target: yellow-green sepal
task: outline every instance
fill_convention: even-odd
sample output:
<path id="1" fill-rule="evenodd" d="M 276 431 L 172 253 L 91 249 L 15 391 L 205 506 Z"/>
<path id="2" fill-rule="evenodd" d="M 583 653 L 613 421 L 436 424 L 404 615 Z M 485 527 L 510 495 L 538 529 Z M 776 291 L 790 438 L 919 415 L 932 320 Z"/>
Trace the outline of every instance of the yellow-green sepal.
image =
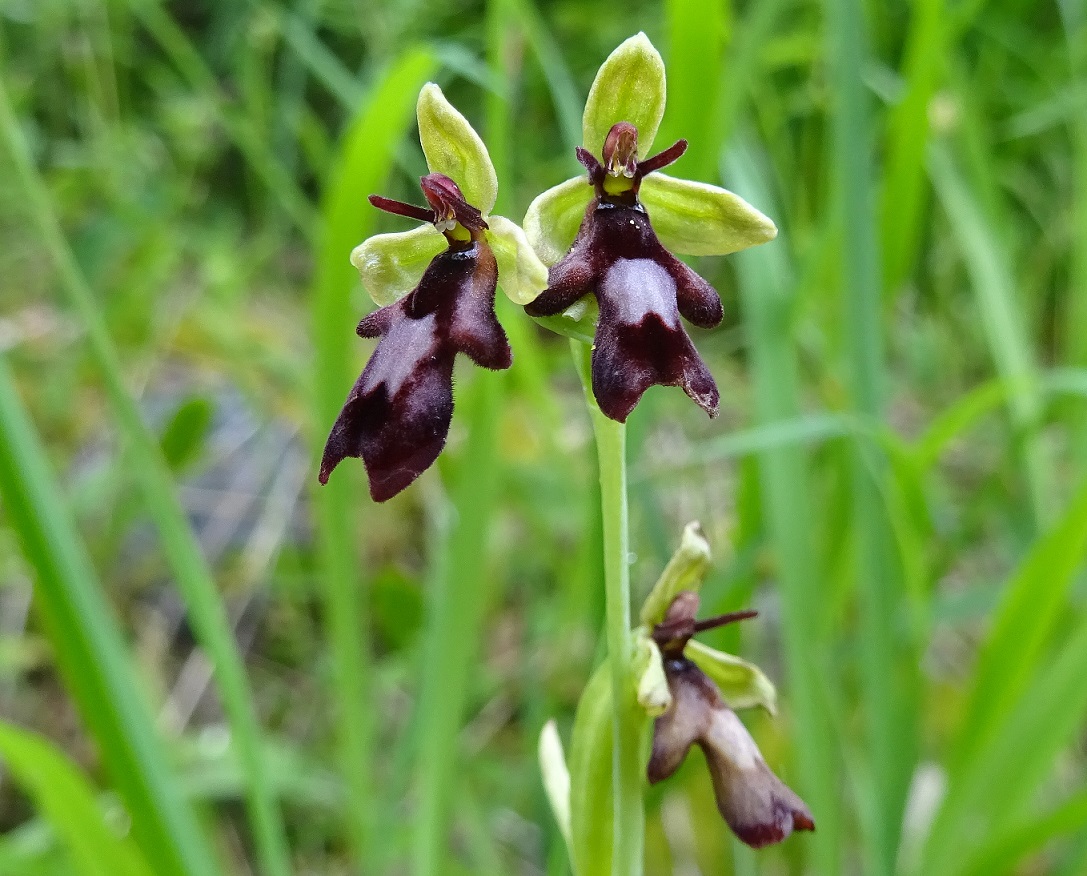
<path id="1" fill-rule="evenodd" d="M 666 79 L 663 59 L 643 32 L 625 41 L 613 51 L 601 66 L 590 89 L 583 117 L 583 146 L 599 157 L 609 130 L 615 123 L 626 121 L 638 128 L 638 159 L 648 155 L 663 116 L 666 99 Z"/>
<path id="2" fill-rule="evenodd" d="M 722 652 L 704 645 L 693 639 L 687 643 L 683 655 L 693 661 L 718 687 L 727 705 L 734 710 L 757 707 L 763 708 L 771 715 L 775 714 L 777 697 L 775 686 L 757 666 L 736 656 Z"/>
<path id="3" fill-rule="evenodd" d="M 551 266 L 560 261 L 569 249 L 579 229 L 587 207 L 595 192 L 585 177 L 577 177 L 548 189 L 532 201 L 526 214 L 523 225 L 527 239 L 544 265 Z"/>
<path id="4" fill-rule="evenodd" d="M 427 224 L 406 232 L 382 234 L 369 238 L 353 250 L 349 259 L 359 272 L 364 288 L 378 307 L 393 303 L 414 289 L 431 260 L 447 247 L 446 238 L 432 226 Z"/>
<path id="5" fill-rule="evenodd" d="M 468 203 L 480 210 L 486 216 L 493 208 L 497 197 L 498 187 L 497 175 L 485 144 L 463 115 L 450 104 L 439 87 L 433 83 L 427 83 L 420 92 L 417 104 L 417 113 L 420 141 L 430 171 L 448 176 L 459 186 Z"/>
<path id="6" fill-rule="evenodd" d="M 514 303 L 522 306 L 531 302 L 548 286 L 548 269 L 537 256 L 520 226 L 505 217 L 492 216 L 487 219 L 489 227 L 487 238 L 497 260 L 499 272 L 498 282 L 505 293 Z"/>
<path id="7" fill-rule="evenodd" d="M 661 173 L 652 173 L 642 180 L 639 197 L 647 211 L 660 242 L 673 253 L 688 255 L 725 255 L 773 240 L 778 233 L 774 222 L 733 192 L 708 184 L 678 179 Z"/>
<path id="8" fill-rule="evenodd" d="M 669 607 L 680 592 L 686 590 L 697 592 L 701 587 L 711 560 L 710 548 L 698 522 L 694 521 L 685 526 L 679 547 L 670 559 L 642 606 L 640 617 L 643 624 L 650 629 L 662 622 Z"/>

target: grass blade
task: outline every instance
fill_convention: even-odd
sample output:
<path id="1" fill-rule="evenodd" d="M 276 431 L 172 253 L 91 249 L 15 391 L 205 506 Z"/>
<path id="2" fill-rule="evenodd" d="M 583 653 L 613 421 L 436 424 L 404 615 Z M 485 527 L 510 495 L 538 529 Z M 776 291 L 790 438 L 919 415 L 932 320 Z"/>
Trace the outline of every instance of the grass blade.
<path id="1" fill-rule="evenodd" d="M 18 397 L 6 362 L 0 357 L 0 493 L 4 500 L 4 511 L 36 573 L 35 602 L 51 640 L 60 669 L 132 819 L 135 838 L 162 876 L 202 876 L 216 872 L 212 855 L 170 769 L 155 732 L 150 713 L 128 661 L 120 631 L 104 599 L 101 586 L 48 467 L 45 451 Z"/>
<path id="2" fill-rule="evenodd" d="M 17 781 L 34 801 L 38 810 L 65 840 L 79 869 L 84 876 L 151 876 L 154 872 L 130 840 L 123 840 L 108 827 L 89 781 L 61 751 L 38 735 L 8 724 L 0 723 L 0 757 Z"/>
<path id="3" fill-rule="evenodd" d="M 43 181 L 33 166 L 5 89 L 0 80 L 0 132 L 7 147 L 30 214 L 57 271 L 61 288 L 85 333 L 91 355 L 107 391 L 113 414 L 127 452 L 129 466 L 148 510 L 157 527 L 169 565 L 175 575 L 200 642 L 214 666 L 219 689 L 247 780 L 249 818 L 262 871 L 270 876 L 287 876 L 290 870 L 286 840 L 261 753 L 261 735 L 244 668 L 233 638 L 233 629 L 210 570 L 182 505 L 156 438 L 143 421 L 139 410 L 125 383 L 123 366 L 100 308 L 63 235 Z"/>
<path id="4" fill-rule="evenodd" d="M 901 576 L 886 510 L 880 497 L 879 483 L 889 470 L 875 444 L 858 441 L 852 456 L 853 530 L 856 542 L 856 577 L 860 607 L 860 676 L 868 755 L 867 800 L 860 805 L 867 818 L 866 871 L 876 876 L 893 872 L 906 794 L 917 753 L 916 713 L 911 709 L 916 668 L 901 632 L 904 617 Z M 862 417 L 882 420 L 885 393 L 882 342 L 880 273 L 872 192 L 871 122 L 867 91 L 862 76 L 867 54 L 864 11 L 859 0 L 826 0 L 827 42 L 825 48 L 833 97 L 829 170 L 839 226 L 846 244 L 841 247 L 840 267 L 844 298 L 846 361 L 852 408 Z"/>
<path id="5" fill-rule="evenodd" d="M 1023 438 L 1023 464 L 1036 523 L 1043 522 L 1052 515 L 1048 455 L 1037 432 L 1043 411 L 1037 388 L 1037 367 L 1024 330 L 1024 321 L 1015 301 L 1013 275 L 1001 246 L 983 210 L 971 194 L 945 146 L 935 144 L 929 152 L 929 171 L 939 199 L 950 220 L 951 230 L 958 240 L 971 279 L 990 350 L 997 372 L 1013 389 L 1008 402 L 1012 419 Z"/>
<path id="6" fill-rule="evenodd" d="M 394 149 L 412 125 L 417 94 L 436 67 L 430 52 L 417 48 L 407 52 L 379 78 L 344 135 L 338 160 L 323 188 L 322 220 L 311 299 L 315 355 L 311 445 L 319 448 L 360 368 L 353 367 L 356 315 L 351 311 L 350 292 L 359 280 L 348 259 L 352 247 L 374 232 L 375 211 L 366 206 L 366 196 L 378 191 L 392 168 Z M 339 768 L 348 784 L 348 800 L 344 815 L 353 858 L 360 868 L 373 846 L 372 827 L 379 802 L 373 795 L 371 747 L 372 719 L 370 661 L 364 644 L 368 639 L 367 598 L 357 553 L 359 497 L 366 494 L 346 468 L 313 495 L 317 528 L 319 577 L 332 654 L 331 701 L 335 703 Z"/>
<path id="7" fill-rule="evenodd" d="M 820 635 L 818 596 L 822 589 L 810 531 L 812 489 L 803 449 L 793 444 L 766 444 L 757 454 L 763 497 L 763 510 L 779 565 L 785 646 L 790 685 L 785 700 L 796 715 L 792 732 L 801 780 L 797 786 L 813 810 L 819 828 L 814 836 L 814 873 L 843 873 L 841 802 L 837 791 L 841 771 L 834 728 L 822 691 L 833 684 L 834 673 L 824 670 L 828 663 L 827 644 Z M 796 420 L 800 412 L 797 360 L 788 325 L 793 299 L 783 240 L 742 252 L 734 256 L 738 269 L 742 311 L 751 349 L 758 429 L 780 428 Z M 774 216 L 771 197 L 750 154 L 736 150 L 726 158 L 726 176 L 736 191 Z"/>

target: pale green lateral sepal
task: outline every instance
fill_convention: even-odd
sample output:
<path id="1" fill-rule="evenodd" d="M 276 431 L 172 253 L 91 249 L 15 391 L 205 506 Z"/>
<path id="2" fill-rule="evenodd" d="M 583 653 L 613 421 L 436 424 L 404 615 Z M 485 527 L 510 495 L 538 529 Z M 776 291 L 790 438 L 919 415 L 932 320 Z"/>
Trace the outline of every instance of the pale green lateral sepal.
<path id="1" fill-rule="evenodd" d="M 531 302 L 548 286 L 548 269 L 537 256 L 520 226 L 505 217 L 492 216 L 487 220 L 489 226 L 488 239 L 496 258 L 499 270 L 498 283 L 509 298 L 515 303 L 523 306 Z"/>
<path id="2" fill-rule="evenodd" d="M 725 189 L 703 183 L 677 179 L 661 173 L 652 173 L 641 182 L 640 198 L 649 215 L 660 242 L 673 253 L 691 255 L 725 255 L 773 240 L 777 234 L 777 228 L 771 220 L 739 196 Z"/>
<path id="3" fill-rule="evenodd" d="M 686 645 L 684 655 L 695 663 L 719 688 L 723 698 L 729 707 L 735 710 L 760 706 L 772 715 L 776 713 L 777 690 L 766 675 L 755 665 L 735 656 L 713 649 L 692 639 Z"/>
<path id="4" fill-rule="evenodd" d="M 417 115 L 421 145 L 430 171 L 446 175 L 459 186 L 468 203 L 477 208 L 486 216 L 494 206 L 498 189 L 497 175 L 485 144 L 463 115 L 450 104 L 437 84 L 427 83 L 420 92 L 417 105 Z"/>
<path id="5" fill-rule="evenodd" d="M 577 177 L 546 190 L 531 202 L 524 220 L 524 231 L 530 244 L 544 264 L 550 266 L 561 260 L 570 247 L 579 229 L 587 207 L 594 194 L 593 189 L 585 177 Z"/>
<path id="6" fill-rule="evenodd" d="M 613 51 L 600 68 L 589 92 L 583 118 L 583 146 L 599 157 L 609 130 L 618 122 L 629 122 L 638 129 L 638 159 L 648 155 L 663 116 L 666 99 L 666 79 L 663 59 L 643 32 L 625 41 Z"/>
<path id="7" fill-rule="evenodd" d="M 351 252 L 351 262 L 359 272 L 365 289 L 378 306 L 385 306 L 398 300 L 411 291 L 418 283 L 430 261 L 447 247 L 447 243 L 443 235 L 431 225 L 427 224 L 407 232 L 376 235 L 366 240 Z"/>

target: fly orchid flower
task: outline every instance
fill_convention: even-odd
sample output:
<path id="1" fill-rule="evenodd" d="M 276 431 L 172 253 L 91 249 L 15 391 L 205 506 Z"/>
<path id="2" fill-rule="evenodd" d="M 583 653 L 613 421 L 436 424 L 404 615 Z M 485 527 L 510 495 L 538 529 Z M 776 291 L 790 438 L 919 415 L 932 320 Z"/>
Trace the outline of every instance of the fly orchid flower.
<path id="1" fill-rule="evenodd" d="M 654 784 L 674 774 L 694 743 L 702 747 L 711 776 L 718 810 L 738 838 L 756 849 L 785 839 L 795 830 L 814 830 L 814 820 L 805 803 L 770 770 L 749 732 L 705 671 L 686 653 L 693 634 L 756 615 L 754 611 L 737 612 L 702 621 L 695 620 L 700 598 L 693 591 L 681 591 L 675 596 L 662 622 L 653 627 L 652 638 L 660 652 L 671 701 L 666 710 L 655 720 L 651 755 L 646 776 Z"/>
<path id="2" fill-rule="evenodd" d="M 588 173 L 546 191 L 531 204 L 524 221 L 527 237 L 550 270 L 548 289 L 525 308 L 532 317 L 560 315 L 586 295 L 593 295 L 600 308 L 592 354 L 592 386 L 599 408 L 612 419 L 623 422 L 650 385 L 678 385 L 712 417 L 717 415 L 719 395 L 715 382 L 681 324 L 681 315 L 698 327 L 712 328 L 722 321 L 722 303 L 711 285 L 672 254 L 722 256 L 775 238 L 774 223 L 735 194 L 715 186 L 676 179 L 657 172 L 680 158 L 688 146 L 685 139 L 646 159 L 664 113 L 665 73 L 662 58 L 643 33 L 623 42 L 602 65 L 590 91 L 583 119 L 583 146 L 575 151 Z M 600 148 L 602 161 L 592 153 Z"/>
<path id="3" fill-rule="evenodd" d="M 480 366 L 497 370 L 509 368 L 513 359 L 509 344 L 493 310 L 497 282 L 516 304 L 526 304 L 545 287 L 547 275 L 520 228 L 507 218 L 487 215 L 497 199 L 497 178 L 485 145 L 464 117 L 450 105 L 437 85 L 427 84 L 420 93 L 417 108 L 421 144 L 431 172 L 419 181 L 430 209 L 376 196 L 369 199 L 374 207 L 427 223 L 411 232 L 376 235 L 355 248 L 350 257 L 372 299 L 381 307 L 358 323 L 359 336 L 381 339 L 349 396 L 327 439 L 320 471 L 322 485 L 344 457 L 362 457 L 368 474 L 372 499 L 383 502 L 402 491 L 433 463 L 445 445 L 453 410 L 453 369 L 456 353 L 463 353 Z"/>

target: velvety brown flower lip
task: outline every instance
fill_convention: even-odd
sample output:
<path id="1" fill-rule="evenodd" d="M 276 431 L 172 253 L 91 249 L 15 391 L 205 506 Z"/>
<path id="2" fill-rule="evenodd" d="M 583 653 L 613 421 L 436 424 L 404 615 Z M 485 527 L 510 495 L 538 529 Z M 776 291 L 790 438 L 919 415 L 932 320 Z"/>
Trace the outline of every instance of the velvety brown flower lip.
<path id="1" fill-rule="evenodd" d="M 371 497 L 382 502 L 401 492 L 435 461 L 445 444 L 453 411 L 452 375 L 456 353 L 464 353 L 477 364 L 493 370 L 510 368 L 513 353 L 493 311 L 498 272 L 496 260 L 481 231 L 486 227 L 478 210 L 466 203 L 454 181 L 437 173 L 420 180 L 434 211 L 372 196 L 371 202 L 379 208 L 439 225 L 453 217 L 455 223 L 444 228 L 449 247 L 433 259 L 416 287 L 403 299 L 369 314 L 357 325 L 358 335 L 381 340 L 352 389 L 326 443 L 319 478 L 323 485 L 344 457 L 361 457 L 368 473 Z M 469 240 L 461 240 L 452 233 L 457 222 L 469 230 Z"/>
<path id="2" fill-rule="evenodd" d="M 683 762 L 692 745 L 697 744 L 704 753 L 711 776 L 718 809 L 735 834 L 748 845 L 757 848 L 784 840 L 795 830 L 814 830 L 814 820 L 805 803 L 768 768 L 756 744 L 736 714 L 727 706 L 716 686 L 683 652 L 689 639 L 697 632 L 754 616 L 755 612 L 737 612 L 698 622 L 695 618 L 699 602 L 697 594 L 685 590 L 675 597 L 662 623 L 654 627 L 653 636 L 661 650 L 672 704 L 655 722 L 651 757 L 647 769 L 648 780 L 654 784 L 673 774 Z"/>
<path id="3" fill-rule="evenodd" d="M 578 160 L 585 166 L 595 193 L 568 254 L 549 271 L 549 287 L 525 309 L 531 316 L 557 315 L 588 293 L 596 296 L 600 312 L 592 354 L 592 386 L 600 410 L 613 419 L 623 423 L 647 389 L 653 385 L 677 385 L 713 418 L 718 413 L 719 395 L 715 382 L 681 324 L 681 315 L 698 327 L 710 328 L 720 324 L 723 312 L 718 294 L 707 282 L 662 246 L 637 195 L 642 177 L 677 160 L 688 147 L 684 140 L 641 162 L 636 159 L 637 133 L 633 125 L 622 121 L 610 130 L 603 148 L 604 164 L 582 146 L 576 150 Z"/>

